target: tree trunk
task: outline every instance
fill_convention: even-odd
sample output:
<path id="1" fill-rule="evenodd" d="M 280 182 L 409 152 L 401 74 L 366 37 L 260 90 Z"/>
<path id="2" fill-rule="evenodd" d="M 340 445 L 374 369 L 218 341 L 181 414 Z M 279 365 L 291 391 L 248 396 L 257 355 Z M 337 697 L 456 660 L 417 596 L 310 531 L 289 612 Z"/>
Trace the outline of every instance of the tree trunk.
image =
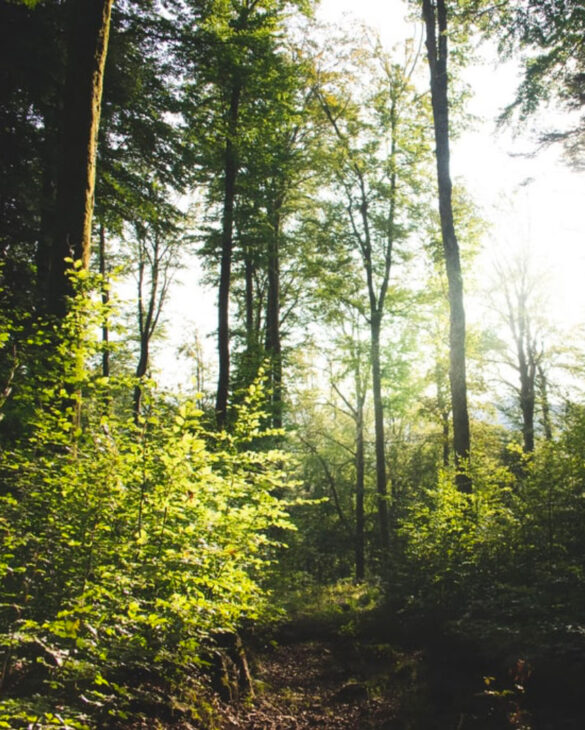
<path id="1" fill-rule="evenodd" d="M 544 431 L 544 436 L 547 441 L 552 441 L 552 427 L 550 411 L 550 405 L 548 395 L 548 381 L 543 366 L 539 363 L 537 367 L 538 378 L 537 382 L 538 386 L 542 416 L 542 423 Z"/>
<path id="2" fill-rule="evenodd" d="M 46 308 L 49 314 L 61 317 L 67 313 L 67 297 L 73 292 L 66 271 L 70 266 L 64 259 L 68 257 L 81 261 L 84 268 L 89 266 L 96 163 L 97 135 L 100 117 L 104 70 L 108 43 L 111 12 L 113 0 L 70 0 L 70 32 L 63 115 L 61 157 L 57 183 L 55 231 L 47 264 L 48 270 L 41 273 L 46 282 Z"/>
<path id="3" fill-rule="evenodd" d="M 426 43 L 431 81 L 431 91 L 435 137 L 440 218 L 449 294 L 450 314 L 450 380 L 453 421 L 453 435 L 457 484 L 460 490 L 466 492 L 471 491 L 472 481 L 465 469 L 470 457 L 470 434 L 467 397 L 465 346 L 465 316 L 463 300 L 463 285 L 458 242 L 455 231 L 452 204 L 452 187 L 450 171 L 447 56 L 447 13 L 444 0 L 422 0 L 423 17 L 426 28 Z"/>
<path id="4" fill-rule="evenodd" d="M 242 249 L 244 268 L 245 294 L 245 347 L 237 379 L 238 387 L 247 387 L 257 376 L 261 358 L 259 342 L 259 325 L 257 313 L 259 298 L 256 294 L 256 285 L 255 278 L 256 266 L 250 244 L 243 244 Z"/>
<path id="5" fill-rule="evenodd" d="M 268 245 L 268 288 L 267 297 L 265 351 L 270 363 L 270 399 L 272 406 L 272 425 L 276 428 L 282 428 L 282 371 L 280 325 L 280 267 L 279 248 L 280 226 L 280 203 L 276 203 L 272 217 L 270 239 Z"/>
<path id="6" fill-rule="evenodd" d="M 246 328 L 246 345 L 247 361 L 250 366 L 258 360 L 258 328 L 255 315 L 256 311 L 255 285 L 254 281 L 255 267 L 249 245 L 244 248 L 245 282 L 245 306 Z"/>
<path id="7" fill-rule="evenodd" d="M 360 249 L 366 275 L 369 303 L 372 380 L 375 420 L 376 482 L 377 488 L 381 546 L 386 557 L 390 542 L 390 537 L 387 496 L 387 482 L 385 456 L 384 413 L 381 390 L 380 350 L 380 332 L 392 261 L 396 199 L 396 172 L 392 173 L 390 186 L 388 228 L 388 236 L 385 244 L 383 276 L 377 297 L 375 291 L 372 255 L 372 241 L 370 233 L 369 205 L 365 177 L 360 165 L 354 161 L 349 147 L 347 147 L 352 167 L 359 185 L 359 211 L 363 226 L 363 234 L 359 232 L 354 216 L 352 195 L 349 199 L 348 211 L 353 232 Z M 396 139 L 397 119 L 395 100 L 391 107 L 391 154 L 392 168 L 395 169 L 397 143 Z M 319 100 L 326 115 L 332 125 L 339 140 L 347 146 L 347 140 L 337 124 L 335 117 L 325 99 L 320 95 Z"/>
<path id="8" fill-rule="evenodd" d="M 378 499 L 378 511 L 380 530 L 381 546 L 385 553 L 390 545 L 387 494 L 387 481 L 385 455 L 384 417 L 381 380 L 380 349 L 381 314 L 374 311 L 371 315 L 371 348 L 372 370 L 372 389 L 374 405 L 375 434 L 376 472 L 376 483 Z"/>
<path id="9" fill-rule="evenodd" d="M 360 213 L 362 218 L 364 235 L 360 242 L 368 289 L 370 326 L 370 343 L 372 378 L 372 392 L 374 405 L 376 472 L 376 485 L 378 500 L 378 514 L 380 530 L 380 542 L 385 560 L 390 544 L 390 537 L 385 447 L 384 412 L 382 392 L 380 356 L 380 339 L 384 305 L 389 281 L 392 257 L 396 178 L 392 176 L 389 220 L 388 224 L 389 236 L 386 246 L 384 270 L 384 277 L 377 297 L 375 292 L 368 202 L 363 176 L 358 172 L 361 197 Z M 395 146 L 395 136 L 393 131 L 392 139 L 393 157 Z"/>
<path id="10" fill-rule="evenodd" d="M 133 410 L 134 422 L 138 425 L 140 417 L 142 400 L 142 390 L 141 379 L 146 375 L 149 362 L 149 349 L 151 334 L 151 323 L 154 310 L 154 303 L 156 299 L 156 273 L 153 271 L 153 281 L 149 295 L 148 307 L 145 310 L 144 303 L 144 274 L 145 264 L 142 258 L 139 263 L 138 286 L 138 309 L 139 341 L 139 355 L 135 373 L 136 382 L 134 387 L 133 396 Z"/>
<path id="11" fill-rule="evenodd" d="M 450 441 L 450 426 L 449 411 L 443 410 L 440 415 L 441 416 L 442 432 L 442 462 L 444 468 L 448 468 L 450 463 L 450 454 L 451 450 Z"/>
<path id="12" fill-rule="evenodd" d="M 139 359 L 136 370 L 136 377 L 138 381 L 146 374 L 148 366 L 149 356 L 149 339 L 143 335 L 141 335 L 140 346 L 140 352 Z M 143 393 L 141 383 L 137 382 L 134 387 L 133 396 L 133 416 L 135 424 L 139 424 L 142 402 L 142 397 Z"/>
<path id="13" fill-rule="evenodd" d="M 106 268 L 106 252 L 105 227 L 103 223 L 100 224 L 99 247 L 99 267 L 101 278 L 101 297 L 103 309 L 102 322 L 102 375 L 109 378 L 110 372 L 110 357 L 109 334 L 109 314 L 108 309 L 110 299 Z"/>
<path id="14" fill-rule="evenodd" d="M 216 402 L 216 416 L 218 428 L 223 428 L 226 423 L 230 376 L 230 346 L 229 309 L 233 244 L 233 228 L 238 160 L 236 138 L 238 125 L 241 84 L 235 80 L 232 87 L 230 102 L 224 162 L 224 186 L 221 251 L 220 277 L 218 299 L 218 343 L 219 369 Z"/>
<path id="15" fill-rule="evenodd" d="M 529 354 L 525 352 L 523 344 L 520 340 L 517 344 L 518 348 L 518 356 L 520 380 L 520 390 L 519 397 L 522 416 L 522 429 L 524 449 L 525 453 L 532 453 L 534 450 L 534 422 L 535 400 L 535 367 Z"/>
<path id="16" fill-rule="evenodd" d="M 356 529 L 355 538 L 355 569 L 356 581 L 360 582 L 365 579 L 365 512 L 364 507 L 365 485 L 365 459 L 364 436 L 364 396 L 361 391 L 361 380 L 358 363 L 356 378 L 357 397 L 356 402 L 356 453 L 355 457 L 356 467 L 356 500 L 355 525 Z"/>
<path id="17" fill-rule="evenodd" d="M 154 247 L 150 255 L 145 250 L 146 238 L 139 239 L 139 253 L 137 289 L 137 306 L 139 345 L 139 357 L 135 373 L 136 381 L 133 397 L 133 410 L 135 424 L 139 422 L 143 394 L 141 381 L 147 373 L 150 359 L 150 343 L 154 334 L 160 314 L 166 288 L 166 274 L 161 268 L 162 262 L 160 248 L 161 244 L 159 232 L 154 232 Z M 148 261 L 150 268 L 149 277 L 149 288 L 145 305 L 145 270 Z M 159 296 L 159 287 L 162 292 Z"/>

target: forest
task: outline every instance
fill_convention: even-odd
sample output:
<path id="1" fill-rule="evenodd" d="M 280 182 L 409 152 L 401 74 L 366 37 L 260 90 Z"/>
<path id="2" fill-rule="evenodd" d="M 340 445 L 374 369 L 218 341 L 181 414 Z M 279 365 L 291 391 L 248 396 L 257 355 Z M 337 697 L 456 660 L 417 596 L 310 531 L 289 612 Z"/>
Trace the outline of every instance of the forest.
<path id="1" fill-rule="evenodd" d="M 518 83 L 497 125 L 531 134 L 531 155 L 553 149 L 575 176 L 585 165 L 585 6 L 581 0 L 394 0 L 406 17 L 404 39 L 390 49 L 374 28 L 330 24 L 318 15 L 319 0 L 0 0 L 0 728 L 279 730 L 310 728 L 361 730 L 578 730 L 585 725 L 585 403 L 582 328 L 566 329 L 555 317 L 546 274 L 531 251 L 531 241 L 501 254 L 487 273 L 484 254 L 493 242 L 491 221 L 451 169 L 452 148 L 473 123 L 469 99 L 487 90 L 474 87 L 468 72 L 481 43 L 518 69 Z M 213 311 L 214 333 L 173 330 L 171 303 L 179 278 L 186 282 L 180 303 L 194 321 Z M 480 319 L 465 316 L 480 301 Z M 168 374 L 179 367 L 181 384 Z"/>

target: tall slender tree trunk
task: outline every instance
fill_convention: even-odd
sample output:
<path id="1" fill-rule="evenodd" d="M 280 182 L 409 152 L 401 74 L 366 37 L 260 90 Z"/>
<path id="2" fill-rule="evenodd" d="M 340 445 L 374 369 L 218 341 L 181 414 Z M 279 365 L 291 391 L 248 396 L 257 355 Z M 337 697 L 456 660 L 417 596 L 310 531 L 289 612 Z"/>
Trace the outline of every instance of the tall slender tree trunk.
<path id="1" fill-rule="evenodd" d="M 66 272 L 70 265 L 64 261 L 68 257 L 81 261 L 84 268 L 89 266 L 95 181 L 97 141 L 110 22 L 113 0 L 69 0 L 70 31 L 64 101 L 60 166 L 57 183 L 55 229 L 50 254 L 46 262 L 47 271 L 41 273 L 46 282 L 46 308 L 49 314 L 64 316 L 67 310 L 67 297 L 72 291 Z"/>
<path id="2" fill-rule="evenodd" d="M 376 482 L 378 501 L 378 510 L 381 544 L 384 551 L 388 549 L 390 544 L 387 490 L 384 425 L 384 413 L 382 395 L 380 353 L 381 312 L 375 311 L 371 313 L 371 349 L 372 371 L 372 390 L 374 405 L 376 466 Z"/>
<path id="3" fill-rule="evenodd" d="M 133 414 L 134 422 L 138 425 L 142 409 L 143 389 L 140 380 L 147 372 L 149 360 L 149 338 L 142 333 L 140 340 L 140 352 L 135 374 L 137 381 L 134 387 L 133 394 Z"/>
<path id="4" fill-rule="evenodd" d="M 547 441 L 552 441 L 552 426 L 548 393 L 548 380 L 544 368 L 540 362 L 537 367 L 537 372 L 538 376 L 537 380 L 542 418 L 542 423 L 544 431 L 544 436 Z"/>
<path id="5" fill-rule="evenodd" d="M 158 232 L 155 232 L 154 248 L 149 256 L 145 249 L 146 240 L 139 241 L 139 260 L 137 286 L 137 308 L 139 343 L 139 355 L 135 373 L 136 381 L 133 396 L 133 406 L 134 420 L 137 425 L 142 411 L 143 389 L 141 381 L 148 372 L 150 361 L 150 345 L 160 314 L 166 287 L 165 280 L 166 276 L 164 270 L 161 270 L 161 255 L 160 250 L 161 242 Z M 149 264 L 149 287 L 146 293 L 146 270 L 147 260 Z"/>
<path id="6" fill-rule="evenodd" d="M 364 413 L 365 393 L 362 393 L 360 368 L 358 359 L 356 369 L 356 452 L 355 456 L 356 470 L 356 494 L 355 517 L 355 569 L 356 581 L 360 582 L 365 579 L 365 511 L 364 507 L 365 487 L 365 451 L 364 428 Z"/>
<path id="7" fill-rule="evenodd" d="M 258 355 L 258 332 L 255 314 L 256 310 L 255 287 L 254 277 L 255 273 L 255 267 L 249 244 L 244 248 L 245 286 L 245 307 L 246 329 L 246 353 L 248 362 L 246 367 L 250 367 L 256 362 Z"/>
<path id="8" fill-rule="evenodd" d="M 256 337 L 254 311 L 255 313 L 254 278 L 254 265 L 249 247 L 247 245 L 244 250 L 245 286 L 245 308 L 246 330 L 246 345 L 248 350 L 252 349 L 256 343 Z"/>
<path id="9" fill-rule="evenodd" d="M 275 428 L 282 428 L 282 358 L 280 328 L 280 261 L 279 246 L 281 217 L 280 212 L 281 203 L 277 202 L 272 215 L 270 239 L 268 245 L 268 288 L 267 297 L 265 351 L 270 363 L 270 383 L 271 391 L 270 398 L 272 406 L 272 423 Z"/>
<path id="10" fill-rule="evenodd" d="M 255 277 L 256 268 L 251 245 L 249 243 L 242 245 L 243 263 L 244 261 L 245 303 L 245 350 L 239 374 L 238 383 L 245 386 L 249 385 L 257 376 L 261 358 L 259 342 L 259 325 L 257 313 L 258 307 L 258 300 Z"/>
<path id="11" fill-rule="evenodd" d="M 360 184 L 361 203 L 360 212 L 363 224 L 364 235 L 359 240 L 366 275 L 369 303 L 370 333 L 370 349 L 372 376 L 372 391 L 374 406 L 376 473 L 376 484 L 378 503 L 378 513 L 380 532 L 380 542 L 385 560 L 387 557 L 390 544 L 390 536 L 385 445 L 384 411 L 382 395 L 380 352 L 380 340 L 384 306 L 388 286 L 392 260 L 396 177 L 392 175 L 389 219 L 388 224 L 388 240 L 386 244 L 383 280 L 377 297 L 375 292 L 368 202 L 364 180 L 357 167 Z M 393 148 L 392 157 L 394 157 L 395 138 L 393 130 Z"/>
<path id="12" fill-rule="evenodd" d="M 422 0 L 423 17 L 426 28 L 426 43 L 431 82 L 431 92 L 435 135 L 440 217 L 445 261 L 448 281 L 450 312 L 450 381 L 453 419 L 453 438 L 458 488 L 465 492 L 471 491 L 472 483 L 466 467 L 470 457 L 470 433 L 467 400 L 465 343 L 466 333 L 463 297 L 463 284 L 458 243 L 455 231 L 452 204 L 452 188 L 450 169 L 447 56 L 447 12 L 444 0 Z"/>
<path id="13" fill-rule="evenodd" d="M 392 177 L 389 225 L 389 238 L 386 245 L 384 277 L 377 297 L 374 287 L 374 280 L 368 203 L 363 180 L 360 175 L 361 199 L 360 211 L 364 228 L 364 236 L 361 246 L 368 288 L 370 327 L 370 349 L 372 376 L 372 392 L 374 408 L 376 470 L 376 484 L 378 503 L 378 513 L 380 532 L 380 542 L 385 559 L 390 545 L 390 536 L 385 445 L 384 411 L 382 395 L 380 352 L 380 341 L 383 311 L 390 276 L 393 245 L 394 212 L 395 200 L 395 176 Z"/>
<path id="14" fill-rule="evenodd" d="M 444 468 L 448 468 L 450 463 L 450 455 L 451 451 L 450 438 L 450 426 L 449 411 L 445 409 L 440 412 L 442 431 L 442 461 Z"/>
<path id="15" fill-rule="evenodd" d="M 138 281 L 138 307 L 139 343 L 139 355 L 135 373 L 136 381 L 133 392 L 133 411 L 134 421 L 138 426 L 142 407 L 142 399 L 143 393 L 141 380 L 147 373 L 149 362 L 150 339 L 152 315 L 154 310 L 154 303 L 156 296 L 156 278 L 154 274 L 147 307 L 144 303 L 144 284 L 145 264 L 142 251 L 139 264 Z"/>
<path id="16" fill-rule="evenodd" d="M 102 375 L 109 378 L 110 372 L 110 357 L 109 334 L 109 315 L 108 310 L 110 298 L 109 293 L 109 287 L 107 279 L 106 254 L 106 246 L 105 227 L 103 223 L 100 223 L 99 238 L 99 267 L 101 278 L 101 299 L 103 308 L 102 323 Z"/>
<path id="17" fill-rule="evenodd" d="M 219 369 L 216 402 L 216 416 L 218 428 L 223 428 L 226 424 L 230 377 L 230 339 L 229 310 L 233 248 L 233 229 L 237 174 L 238 170 L 237 133 L 241 92 L 241 83 L 235 79 L 232 86 L 228 118 L 228 127 L 225 147 L 224 168 L 224 188 L 222 226 L 220 276 L 218 298 L 218 343 Z"/>
<path id="18" fill-rule="evenodd" d="M 524 449 L 526 454 L 534 452 L 534 423 L 535 401 L 535 382 L 536 368 L 530 353 L 526 352 L 522 341 L 517 341 L 518 353 L 518 359 L 520 379 L 520 390 L 519 395 L 520 407 L 522 415 L 522 429 Z"/>

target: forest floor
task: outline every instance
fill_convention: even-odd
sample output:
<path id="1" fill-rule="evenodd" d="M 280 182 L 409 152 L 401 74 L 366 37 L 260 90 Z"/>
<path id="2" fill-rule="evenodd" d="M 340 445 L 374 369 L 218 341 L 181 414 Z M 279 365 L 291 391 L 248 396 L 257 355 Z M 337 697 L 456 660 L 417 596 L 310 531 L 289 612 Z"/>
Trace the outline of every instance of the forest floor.
<path id="1" fill-rule="evenodd" d="M 496 690 L 495 679 L 484 676 L 480 663 L 442 642 L 422 646 L 398 644 L 380 637 L 379 630 L 355 632 L 351 622 L 335 626 L 311 619 L 285 625 L 273 640 L 251 652 L 255 682 L 255 698 L 226 712 L 222 730 L 300 730 L 306 728 L 320 728 L 324 730 L 459 730 L 534 730 L 530 715 L 523 707 L 523 694 L 510 677 L 506 689 Z"/>
<path id="2" fill-rule="evenodd" d="M 500 622 L 488 612 L 484 622 L 441 623 L 436 616 L 398 615 L 383 607 L 375 594 L 353 592 L 323 594 L 316 603 L 309 594 L 302 594 L 283 624 L 245 637 L 254 688 L 254 697 L 224 707 L 221 730 L 302 730 L 312 728 L 324 730 L 583 730 L 585 726 L 585 703 L 582 696 L 585 679 L 585 629 L 563 624 L 559 616 L 537 630 L 525 617 L 520 623 Z"/>
<path id="3" fill-rule="evenodd" d="M 303 730 L 313 728 L 324 730 L 583 730 L 585 723 L 583 684 L 585 680 L 585 637 L 570 631 L 557 635 L 552 630 L 531 633 L 489 620 L 492 634 L 478 624 L 452 627 L 418 615 L 394 617 L 375 600 L 363 595 L 345 601 L 346 596 L 329 595 L 317 607 L 308 600 L 300 611 L 291 611 L 284 622 L 257 628 L 243 637 L 253 692 L 243 698 L 220 701 L 218 694 L 210 702 L 209 723 L 200 718 L 193 726 L 188 709 L 174 718 L 179 722 L 160 722 L 163 718 L 145 716 L 132 728 L 141 728 L 240 730 Z M 238 685 L 237 679 L 222 686 L 224 690 Z"/>

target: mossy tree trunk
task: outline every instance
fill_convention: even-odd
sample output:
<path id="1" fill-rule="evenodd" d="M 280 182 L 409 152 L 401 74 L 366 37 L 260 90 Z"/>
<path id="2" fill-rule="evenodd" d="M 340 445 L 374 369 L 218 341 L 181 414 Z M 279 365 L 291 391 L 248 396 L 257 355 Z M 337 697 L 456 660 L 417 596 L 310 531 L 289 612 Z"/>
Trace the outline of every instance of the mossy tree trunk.
<path id="1" fill-rule="evenodd" d="M 67 72 L 64 93 L 60 164 L 57 176 L 56 213 L 50 249 L 44 263 L 44 270 L 39 272 L 45 307 L 48 314 L 63 317 L 67 311 L 67 298 L 72 292 L 67 273 L 69 266 L 65 259 L 81 260 L 83 268 L 88 268 L 91 249 L 91 231 L 94 197 L 98 127 L 100 121 L 104 71 L 108 45 L 111 11 L 114 0 L 69 0 L 69 30 Z"/>

